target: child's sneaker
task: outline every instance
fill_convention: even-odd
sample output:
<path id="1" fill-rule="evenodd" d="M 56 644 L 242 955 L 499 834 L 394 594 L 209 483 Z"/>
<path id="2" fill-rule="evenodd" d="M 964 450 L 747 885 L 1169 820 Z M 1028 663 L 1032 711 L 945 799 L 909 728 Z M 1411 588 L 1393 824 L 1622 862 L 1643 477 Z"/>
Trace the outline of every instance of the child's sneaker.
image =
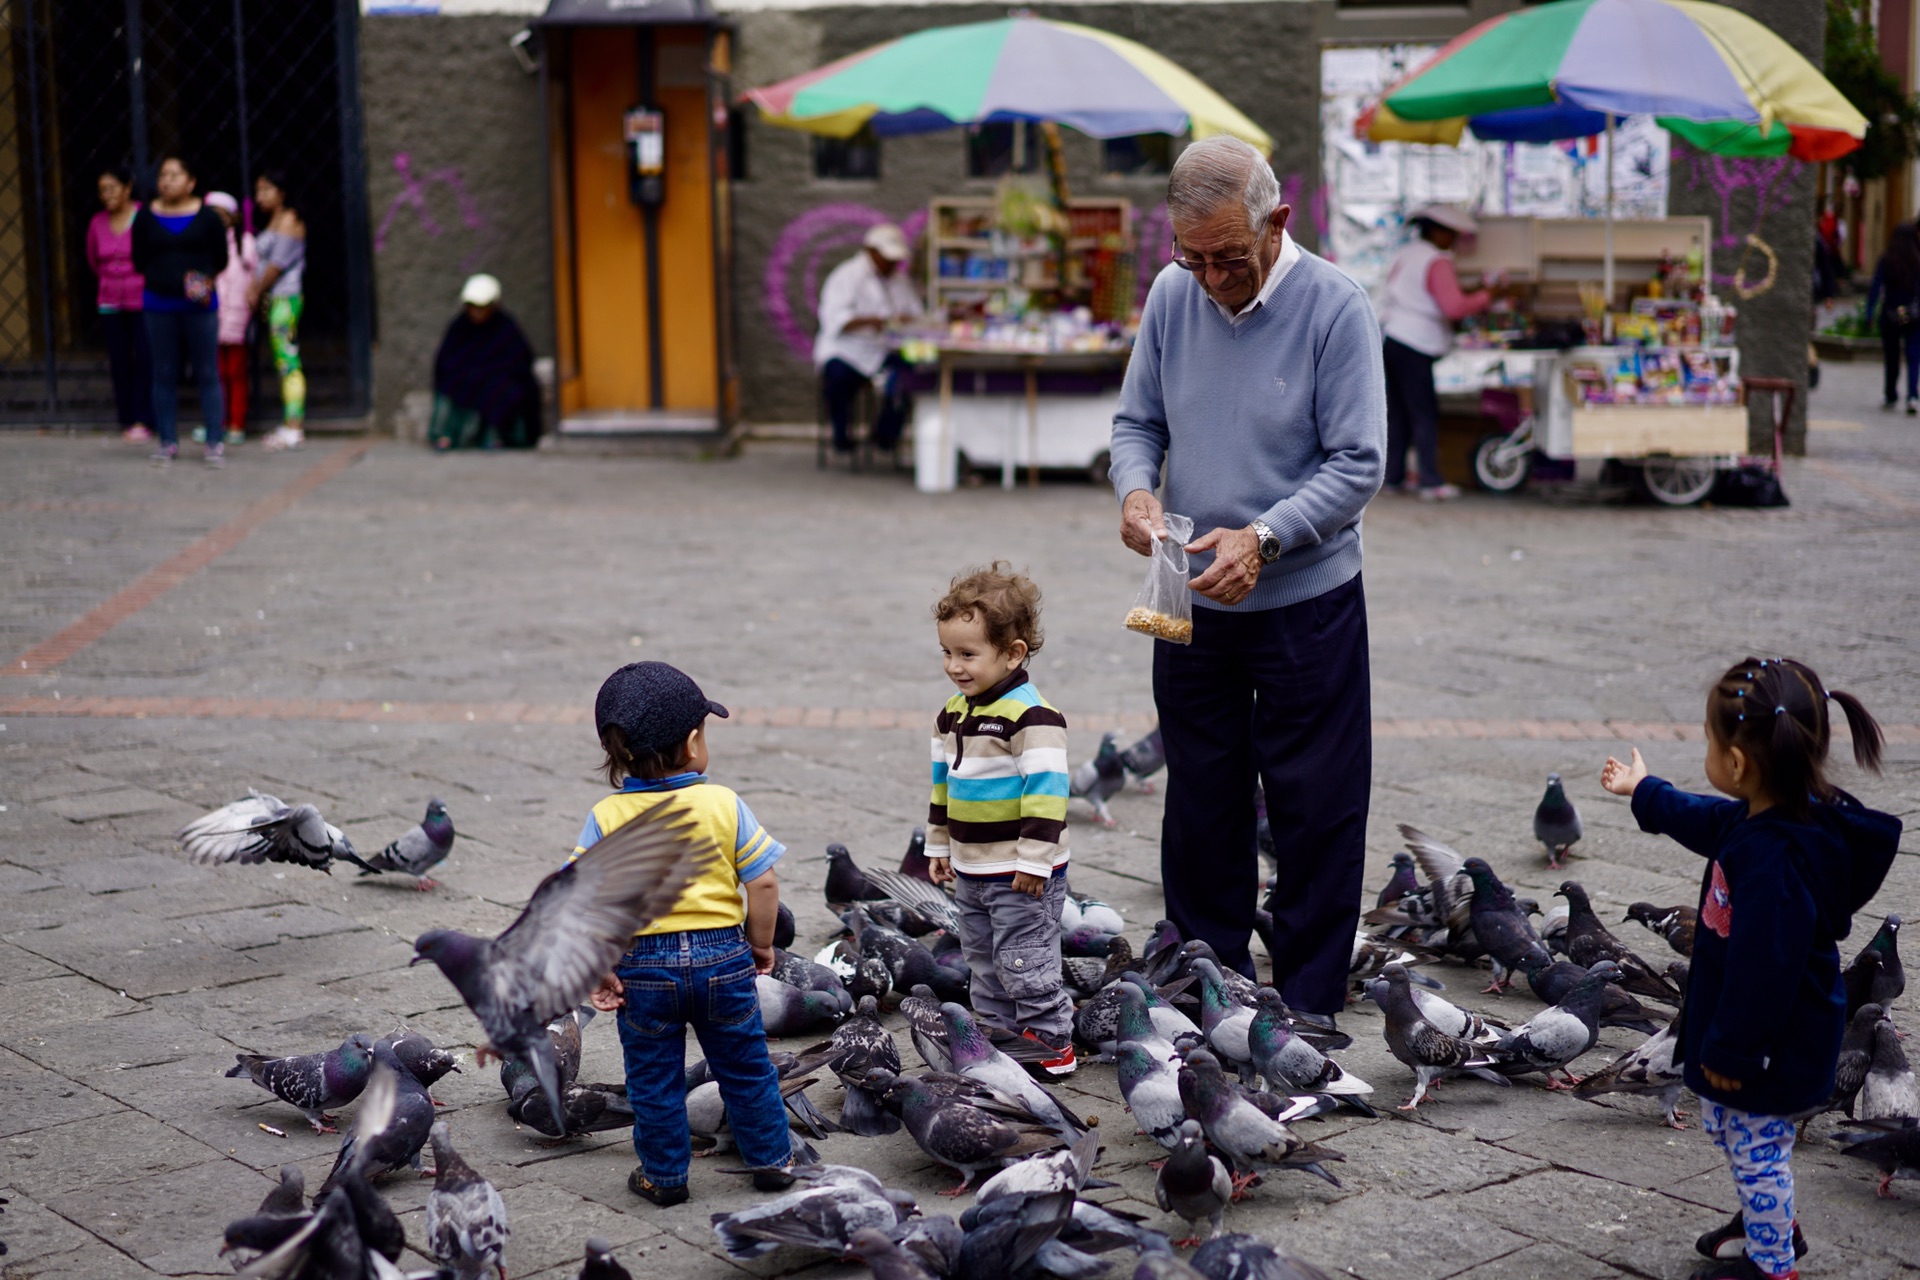
<path id="1" fill-rule="evenodd" d="M 283 425 L 274 429 L 266 438 L 265 447 L 270 451 L 287 451 L 300 449 L 304 443 L 304 433 L 302 428 Z"/>
<path id="2" fill-rule="evenodd" d="M 123 440 L 131 444 L 145 444 L 153 440 L 154 436 L 151 430 L 145 426 L 136 424 L 125 429 L 122 433 Z"/>
<path id="3" fill-rule="evenodd" d="M 171 463 L 177 455 L 178 448 L 176 444 L 163 444 L 150 456 L 149 461 L 153 464 L 159 466 L 165 466 Z"/>
<path id="4" fill-rule="evenodd" d="M 1063 1043 L 1058 1043 L 1031 1030 L 1021 1032 L 1021 1038 L 1032 1041 L 1052 1051 L 1051 1055 L 1027 1064 L 1050 1075 L 1061 1076 L 1072 1074 L 1077 1068 L 1075 1051 L 1070 1037 L 1063 1038 Z"/>
<path id="5" fill-rule="evenodd" d="M 225 461 L 223 443 L 206 446 L 204 456 L 204 464 L 211 469 L 223 469 Z"/>
<path id="6" fill-rule="evenodd" d="M 690 1191 L 686 1183 L 675 1186 L 660 1186 L 647 1181 L 642 1167 L 636 1166 L 628 1178 L 629 1191 L 659 1207 L 671 1207 L 687 1202 L 690 1198 Z"/>
<path id="7" fill-rule="evenodd" d="M 1722 1226 L 1699 1237 L 1695 1246 L 1697 1252 L 1706 1257 L 1714 1259 L 1722 1258 L 1721 1250 L 1730 1242 L 1738 1242 L 1741 1251 L 1737 1256 L 1744 1259 L 1744 1251 L 1746 1235 L 1743 1212 L 1737 1210 L 1730 1220 Z M 1808 1245 L 1796 1219 L 1793 1228 L 1793 1248 L 1795 1258 L 1804 1257 L 1808 1251 Z"/>

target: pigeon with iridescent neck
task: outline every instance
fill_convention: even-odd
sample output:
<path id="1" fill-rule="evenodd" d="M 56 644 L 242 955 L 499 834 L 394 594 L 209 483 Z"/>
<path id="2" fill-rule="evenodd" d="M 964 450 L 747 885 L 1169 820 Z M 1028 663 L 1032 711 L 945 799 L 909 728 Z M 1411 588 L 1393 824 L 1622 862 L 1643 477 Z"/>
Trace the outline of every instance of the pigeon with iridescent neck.
<path id="1" fill-rule="evenodd" d="M 1545 793 L 1534 814 L 1533 827 L 1535 838 L 1547 849 L 1550 869 L 1559 869 L 1566 854 L 1583 836 L 1583 826 L 1577 810 L 1566 795 L 1560 774 L 1552 773 L 1548 775 Z"/>
<path id="2" fill-rule="evenodd" d="M 368 1081 L 374 1058 L 374 1044 L 370 1036 L 357 1032 L 335 1048 L 326 1052 L 276 1058 L 255 1054 L 236 1054 L 236 1064 L 224 1073 L 229 1078 L 251 1078 L 258 1086 L 302 1111 L 317 1133 L 336 1133 L 329 1110 L 356 1099 Z"/>
<path id="3" fill-rule="evenodd" d="M 1083 1132 L 1088 1126 L 1053 1094 L 1037 1082 L 1014 1060 L 995 1046 L 965 1007 L 948 1001 L 939 1007 L 948 1032 L 948 1041 L 955 1071 L 1020 1101 L 1036 1116 L 1063 1135 Z"/>
<path id="4" fill-rule="evenodd" d="M 349 854 L 341 855 L 361 867 L 360 876 L 396 872 L 415 876 L 415 887 L 422 891 L 432 890 L 439 884 L 428 875 L 429 871 L 447 858 L 453 846 L 456 834 L 443 800 L 429 799 L 423 821 L 365 860 Z"/>

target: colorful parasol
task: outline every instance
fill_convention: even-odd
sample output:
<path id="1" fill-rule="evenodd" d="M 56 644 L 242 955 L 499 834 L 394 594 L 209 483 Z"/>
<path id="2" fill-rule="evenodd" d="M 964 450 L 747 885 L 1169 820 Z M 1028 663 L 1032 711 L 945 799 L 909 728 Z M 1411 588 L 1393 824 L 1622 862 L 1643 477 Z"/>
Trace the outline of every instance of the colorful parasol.
<path id="1" fill-rule="evenodd" d="M 929 29 L 875 46 L 815 70 L 744 94 L 770 123 L 843 138 L 870 124 L 882 136 L 927 132 L 971 123 L 1054 121 L 1099 138 L 1151 133 L 1237 136 L 1270 155 L 1272 139 L 1230 103 L 1183 68 L 1146 46 L 1095 28 L 1025 16 Z"/>
<path id="2" fill-rule="evenodd" d="M 1488 141 L 1548 141 L 1603 133 L 1610 117 L 1653 115 L 1660 125 L 1699 149 L 1720 155 L 1767 156 L 1789 154 L 1806 161 L 1828 161 L 1858 148 L 1868 122 L 1815 67 L 1772 31 L 1741 12 L 1702 0 L 1559 0 L 1489 19 L 1445 45 L 1431 61 L 1390 90 L 1362 125 L 1369 139 L 1456 143 L 1464 126 Z"/>

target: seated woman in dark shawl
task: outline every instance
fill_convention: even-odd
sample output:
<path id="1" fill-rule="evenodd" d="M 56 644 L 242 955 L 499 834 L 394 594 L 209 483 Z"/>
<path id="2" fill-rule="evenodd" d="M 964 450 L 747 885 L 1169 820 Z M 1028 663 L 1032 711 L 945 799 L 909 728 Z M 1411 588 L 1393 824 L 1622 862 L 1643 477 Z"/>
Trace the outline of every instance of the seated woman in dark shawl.
<path id="1" fill-rule="evenodd" d="M 534 352 L 515 320 L 499 307 L 500 284 L 492 275 L 480 274 L 469 278 L 462 292 L 463 311 L 449 326 L 435 357 L 433 414 L 428 436 L 435 449 L 484 447 L 531 448 L 542 432 L 540 389 L 533 372 Z"/>

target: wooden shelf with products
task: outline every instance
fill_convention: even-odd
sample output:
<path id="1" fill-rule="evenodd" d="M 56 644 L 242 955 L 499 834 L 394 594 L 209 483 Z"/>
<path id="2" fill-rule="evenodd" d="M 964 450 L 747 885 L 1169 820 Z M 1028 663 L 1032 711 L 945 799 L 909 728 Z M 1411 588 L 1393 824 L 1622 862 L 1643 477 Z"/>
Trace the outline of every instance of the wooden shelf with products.
<path id="1" fill-rule="evenodd" d="M 1050 259 L 1051 245 L 1044 236 L 1011 236 L 995 228 L 1001 204 L 997 198 L 945 197 L 930 201 L 927 243 L 927 301 L 929 314 L 952 317 L 956 313 L 999 315 L 1025 307 L 1031 294 L 1060 294 L 1063 290 Z M 1136 270 L 1132 202 L 1117 197 L 1069 200 L 1064 262 L 1064 302 L 1091 307 L 1097 319 L 1124 323 L 1132 306 Z"/>

